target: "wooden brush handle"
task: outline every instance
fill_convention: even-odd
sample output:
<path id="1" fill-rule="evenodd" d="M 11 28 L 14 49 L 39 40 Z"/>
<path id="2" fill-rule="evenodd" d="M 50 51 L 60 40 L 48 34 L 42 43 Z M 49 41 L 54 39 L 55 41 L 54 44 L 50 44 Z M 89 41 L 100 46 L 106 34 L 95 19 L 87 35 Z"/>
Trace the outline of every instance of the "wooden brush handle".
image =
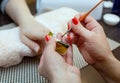
<path id="1" fill-rule="evenodd" d="M 81 22 L 85 20 L 85 19 L 96 7 L 101 4 L 104 0 L 102 0 L 98 3 L 91 9 L 81 17 L 80 17 L 79 21 Z"/>

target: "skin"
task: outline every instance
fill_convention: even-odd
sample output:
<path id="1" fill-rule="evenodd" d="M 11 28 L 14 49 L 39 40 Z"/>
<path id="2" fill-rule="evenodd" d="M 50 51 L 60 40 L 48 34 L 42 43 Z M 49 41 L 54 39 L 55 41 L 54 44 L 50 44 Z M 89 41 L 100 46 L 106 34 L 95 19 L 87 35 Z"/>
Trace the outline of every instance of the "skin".
<path id="1" fill-rule="evenodd" d="M 104 31 L 102 27 L 96 20 L 89 16 L 84 20 L 84 21 L 80 23 L 80 22 L 76 25 L 71 21 L 68 23 L 71 24 L 72 30 L 72 32 L 68 34 L 71 34 L 71 40 L 73 37 L 73 43 L 75 43 L 86 61 L 91 65 L 100 73 L 104 80 L 108 83 L 119 83 L 120 81 L 120 76 L 119 78 L 120 74 L 119 70 L 120 68 L 120 62 L 114 57 L 108 44 L 108 42 L 105 35 Z M 83 14 L 79 14 L 81 15 L 77 15 L 76 18 L 79 22 L 78 18 L 79 19 Z"/>
<path id="2" fill-rule="evenodd" d="M 80 74 L 79 68 L 78 70 L 75 66 L 73 66 L 72 50 L 72 47 L 70 46 L 67 51 L 65 55 L 63 56 L 65 57 L 63 57 L 55 51 L 56 45 L 56 43 L 54 39 L 52 37 L 47 43 L 46 41 L 46 46 L 43 52 L 40 62 L 39 67 L 40 75 L 44 76 L 45 77 L 50 80 L 51 83 L 81 83 Z M 51 53 L 53 54 L 50 54 Z"/>
<path id="3" fill-rule="evenodd" d="M 75 25 L 72 21 L 72 20 L 68 23 L 72 29 L 70 33 L 69 33 L 67 37 L 62 38 L 62 40 L 68 43 L 72 44 L 72 43 L 76 44 L 79 50 L 83 56 L 85 60 L 97 70 L 106 82 L 107 83 L 119 83 L 120 81 L 120 70 L 119 72 L 120 67 L 120 63 L 113 55 L 111 51 L 103 29 L 101 25 L 95 20 L 92 17 L 88 16 L 84 21 L 80 23 L 78 19 L 84 14 L 82 14 L 75 16 L 75 17 L 79 23 Z M 80 74 L 78 71 L 78 69 L 73 66 L 67 66 L 65 61 L 55 50 L 55 42 L 52 38 L 47 44 L 43 53 L 40 63 L 39 68 L 40 74 L 48 78 L 52 83 L 56 82 L 57 83 L 61 82 L 62 83 L 73 83 L 71 82 L 77 83 L 81 83 Z M 74 72 L 74 76 L 71 72 L 70 71 Z M 68 51 L 69 53 L 69 48 Z M 69 71 L 67 70 L 71 70 Z M 77 71 L 76 73 L 76 69 Z M 67 73 L 69 72 L 69 74 Z M 73 76 L 71 76 L 72 74 Z M 49 50 L 50 49 L 52 50 Z"/>
<path id="4" fill-rule="evenodd" d="M 21 41 L 25 44 L 36 53 L 38 53 L 41 49 L 42 51 L 42 47 L 44 47 L 45 43 L 44 44 L 45 40 L 44 42 L 44 36 L 49 33 L 49 30 L 43 26 L 43 25 L 39 23 L 35 20 L 33 15 L 32 15 L 25 2 L 25 0 L 9 0 L 6 6 L 6 12 L 14 21 L 15 22 L 19 25 L 20 29 L 20 37 Z"/>

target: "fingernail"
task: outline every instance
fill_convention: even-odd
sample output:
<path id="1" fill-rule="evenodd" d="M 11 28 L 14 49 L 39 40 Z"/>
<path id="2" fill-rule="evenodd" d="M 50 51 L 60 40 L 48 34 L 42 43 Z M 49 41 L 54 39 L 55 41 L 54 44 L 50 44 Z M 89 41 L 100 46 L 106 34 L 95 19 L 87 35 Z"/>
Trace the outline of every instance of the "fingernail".
<path id="1" fill-rule="evenodd" d="M 48 35 L 47 36 L 46 34 L 45 39 L 47 42 L 50 40 L 50 36 Z"/>
<path id="2" fill-rule="evenodd" d="M 71 34 L 68 33 L 67 36 L 69 45 L 70 44 L 74 43 L 73 42 Z"/>
<path id="3" fill-rule="evenodd" d="M 67 35 L 68 41 L 71 41 L 71 37 L 69 33 Z"/>
<path id="4" fill-rule="evenodd" d="M 75 16 L 72 20 L 72 21 L 76 26 L 78 23 L 78 21 Z"/>
<path id="5" fill-rule="evenodd" d="M 70 28 L 70 23 L 68 23 L 68 31 Z"/>
<path id="6" fill-rule="evenodd" d="M 34 50 L 37 54 L 39 50 L 39 47 L 37 46 L 35 46 Z"/>

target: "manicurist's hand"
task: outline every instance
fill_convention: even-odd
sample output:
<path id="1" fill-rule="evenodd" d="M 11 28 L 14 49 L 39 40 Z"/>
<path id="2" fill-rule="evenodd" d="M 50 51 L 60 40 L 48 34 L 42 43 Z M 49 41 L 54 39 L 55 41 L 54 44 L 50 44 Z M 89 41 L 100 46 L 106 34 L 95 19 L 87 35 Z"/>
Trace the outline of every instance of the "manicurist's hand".
<path id="1" fill-rule="evenodd" d="M 108 59 L 108 57 L 113 57 L 112 54 L 111 50 L 108 44 L 108 42 L 106 38 L 105 34 L 102 27 L 99 23 L 96 22 L 96 20 L 89 16 L 82 22 L 80 24 L 79 19 L 82 15 L 79 15 L 75 17 L 70 21 L 72 22 L 69 22 L 71 28 L 72 26 L 72 31 L 74 35 L 74 39 L 73 41 L 77 46 L 82 54 L 85 60 L 90 64 L 94 64 L 104 61 L 106 59 Z M 71 35 L 72 37 L 72 32 Z"/>
<path id="2" fill-rule="evenodd" d="M 51 81 L 53 83 L 81 83 L 80 74 L 79 69 L 78 69 L 74 66 L 73 65 L 72 47 L 70 46 L 67 51 L 65 55 L 64 56 L 64 57 L 60 55 L 60 54 L 55 51 L 56 46 L 56 42 L 55 41 L 52 37 L 48 36 L 46 36 L 46 45 L 44 50 L 40 61 L 39 68 L 40 75 L 44 76 L 45 77 Z"/>
<path id="3" fill-rule="evenodd" d="M 114 57 L 108 44 L 108 42 L 103 29 L 101 25 L 93 18 L 89 16 L 84 20 L 85 21 L 79 22 L 80 17 L 84 14 L 80 14 L 75 17 L 68 23 L 71 28 L 72 26 L 72 31 L 69 33 L 67 41 L 68 40 L 72 40 L 73 43 L 76 44 L 84 58 L 88 63 L 89 64 L 91 64 L 101 75 L 107 83 L 119 83 L 120 81 L 120 70 L 119 72 L 120 66 L 120 62 Z"/>

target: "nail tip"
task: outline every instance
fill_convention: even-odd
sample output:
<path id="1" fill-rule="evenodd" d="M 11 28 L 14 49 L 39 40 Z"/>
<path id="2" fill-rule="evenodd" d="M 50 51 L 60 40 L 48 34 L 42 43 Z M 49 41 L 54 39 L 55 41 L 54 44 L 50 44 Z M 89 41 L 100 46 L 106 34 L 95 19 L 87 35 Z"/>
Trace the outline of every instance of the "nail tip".
<path id="1" fill-rule="evenodd" d="M 50 36 L 48 35 L 47 36 L 46 34 L 45 39 L 47 42 L 50 40 Z"/>
<path id="2" fill-rule="evenodd" d="M 39 47 L 38 46 L 34 48 L 34 50 L 37 54 L 39 51 Z"/>
<path id="3" fill-rule="evenodd" d="M 78 21 L 76 17 L 75 16 L 72 20 L 72 21 L 76 26 L 78 23 Z"/>

